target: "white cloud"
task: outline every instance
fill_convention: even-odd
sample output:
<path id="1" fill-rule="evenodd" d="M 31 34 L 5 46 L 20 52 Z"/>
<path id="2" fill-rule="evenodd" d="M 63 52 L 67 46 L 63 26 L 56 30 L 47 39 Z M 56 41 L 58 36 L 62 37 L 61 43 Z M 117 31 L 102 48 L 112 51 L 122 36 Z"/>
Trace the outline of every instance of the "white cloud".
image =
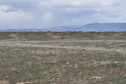
<path id="1" fill-rule="evenodd" d="M 100 22 L 125 22 L 126 20 L 126 10 L 125 12 L 126 7 L 126 5 L 125 7 L 126 1 L 124 0 L 1 0 L 0 5 L 0 21 L 1 25 L 17 25 L 17 27 L 19 26 L 28 24 L 28 27 L 34 26 L 35 28 L 36 26 L 41 28 L 42 27 L 52 26 L 63 25 L 73 25 L 71 24 L 78 25 L 83 25 L 87 23 Z"/>
<path id="2" fill-rule="evenodd" d="M 28 13 L 21 11 L 7 12 L 5 12 L 12 8 L 8 7 L 9 6 L 0 6 L 0 25 L 2 25 L 2 27 L 9 26 L 7 27 L 11 26 L 9 27 L 13 26 L 16 27 L 20 26 L 18 27 L 25 25 L 27 24 L 25 23 L 28 23 L 33 20 L 34 20 L 34 16 L 30 13 Z"/>
<path id="3" fill-rule="evenodd" d="M 2 5 L 1 7 L 0 5 L 0 11 L 2 11 L 3 12 L 9 10 L 7 9 L 11 9 L 7 6 Z"/>

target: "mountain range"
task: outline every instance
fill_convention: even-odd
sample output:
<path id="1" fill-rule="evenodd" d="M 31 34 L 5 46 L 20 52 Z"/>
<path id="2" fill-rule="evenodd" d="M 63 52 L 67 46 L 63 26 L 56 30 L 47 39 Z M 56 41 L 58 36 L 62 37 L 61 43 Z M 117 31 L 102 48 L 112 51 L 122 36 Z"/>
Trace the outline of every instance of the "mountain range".
<path id="1" fill-rule="evenodd" d="M 87 24 L 82 26 L 78 25 L 73 25 L 61 26 L 55 27 L 45 28 L 39 29 L 41 28 L 35 29 L 37 28 L 25 29 L 0 29 L 0 31 L 10 32 L 14 31 L 12 32 L 30 32 L 45 31 L 96 31 L 97 32 L 102 31 L 100 32 L 109 31 L 126 31 L 126 23 L 90 23 L 92 24 Z"/>

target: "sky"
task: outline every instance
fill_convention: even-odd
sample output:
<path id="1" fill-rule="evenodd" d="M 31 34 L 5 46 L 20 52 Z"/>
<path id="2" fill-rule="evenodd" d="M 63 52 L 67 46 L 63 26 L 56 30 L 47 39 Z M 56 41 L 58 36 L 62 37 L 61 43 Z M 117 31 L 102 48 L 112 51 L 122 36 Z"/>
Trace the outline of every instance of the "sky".
<path id="1" fill-rule="evenodd" d="M 15 29 L 34 28 L 43 28 L 56 26 L 71 25 L 84 25 L 90 23 L 109 23 L 126 22 L 126 10 L 125 12 L 126 6 L 126 0 L 0 0 L 0 29 L 10 29 L 15 28 Z"/>

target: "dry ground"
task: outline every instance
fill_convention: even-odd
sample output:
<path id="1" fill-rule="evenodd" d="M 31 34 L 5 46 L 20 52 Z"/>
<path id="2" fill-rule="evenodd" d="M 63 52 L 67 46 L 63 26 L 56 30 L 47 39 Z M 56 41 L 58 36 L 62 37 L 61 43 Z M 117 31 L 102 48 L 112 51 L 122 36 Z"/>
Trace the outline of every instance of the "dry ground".
<path id="1" fill-rule="evenodd" d="M 6 40 L 2 39 L 0 42 L 0 84 L 126 84 L 126 40 L 121 40 L 117 39 L 111 40 L 79 40 L 73 39 L 67 40 L 69 39 L 47 41 L 39 40 L 30 41 L 26 40 L 27 41 L 20 40 L 22 41 L 17 40 L 13 41 L 9 39 L 10 40 L 4 39 Z M 15 38 L 15 34 L 11 35 L 14 39 L 18 37 L 16 36 Z"/>

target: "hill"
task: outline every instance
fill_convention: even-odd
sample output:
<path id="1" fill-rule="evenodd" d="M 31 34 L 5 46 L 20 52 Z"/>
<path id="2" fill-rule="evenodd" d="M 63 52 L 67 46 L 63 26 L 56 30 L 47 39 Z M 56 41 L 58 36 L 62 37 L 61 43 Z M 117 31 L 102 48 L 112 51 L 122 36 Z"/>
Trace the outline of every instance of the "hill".
<path id="1" fill-rule="evenodd" d="M 122 31 L 126 31 L 126 23 L 90 23 L 92 24 L 87 24 L 82 26 L 78 25 L 73 25 L 59 26 L 55 27 L 43 28 L 32 28 L 26 29 L 28 28 L 24 29 L 0 29 L 0 31 L 11 32 L 16 32 L 14 31 L 19 32 L 31 32 L 46 31 L 93 31 L 100 32 L 98 31 L 102 32 L 109 31 L 107 32 L 113 31 L 117 31 L 115 32 Z"/>
<path id="2" fill-rule="evenodd" d="M 83 26 L 81 30 L 84 31 L 126 31 L 126 23 L 91 23 L 93 24 L 88 24 Z"/>

